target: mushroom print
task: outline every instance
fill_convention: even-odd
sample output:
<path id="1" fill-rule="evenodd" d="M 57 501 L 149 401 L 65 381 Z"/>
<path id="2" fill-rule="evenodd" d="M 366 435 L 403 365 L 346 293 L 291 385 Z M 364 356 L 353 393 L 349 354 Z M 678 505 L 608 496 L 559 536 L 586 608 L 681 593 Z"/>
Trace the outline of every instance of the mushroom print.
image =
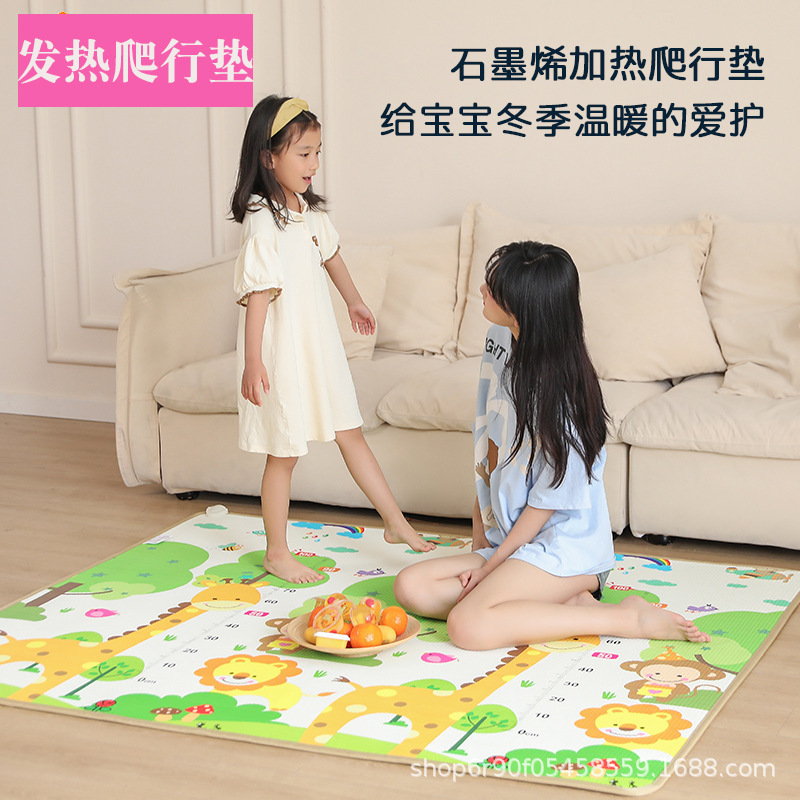
<path id="1" fill-rule="evenodd" d="M 166 721 L 171 720 L 174 715 L 182 713 L 184 711 L 180 708 L 164 707 L 153 709 L 149 713 L 156 714 L 155 721 Z"/>
<path id="2" fill-rule="evenodd" d="M 187 715 L 182 720 L 186 722 L 190 722 L 196 719 L 201 715 L 205 715 L 213 713 L 214 709 L 212 705 L 205 704 L 203 705 L 198 705 L 186 708 Z"/>

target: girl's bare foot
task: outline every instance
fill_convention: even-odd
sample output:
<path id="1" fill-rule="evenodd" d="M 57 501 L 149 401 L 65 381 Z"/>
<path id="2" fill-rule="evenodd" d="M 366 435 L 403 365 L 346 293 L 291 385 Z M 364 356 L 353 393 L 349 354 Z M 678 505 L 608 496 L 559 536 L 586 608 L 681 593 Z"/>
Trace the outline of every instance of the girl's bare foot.
<path id="1" fill-rule="evenodd" d="M 710 636 L 706 633 L 700 631 L 694 623 L 678 614 L 652 605 L 641 597 L 634 595 L 623 599 L 618 605 L 627 607 L 635 613 L 634 630 L 633 636 L 637 638 L 671 640 L 686 640 L 694 642 L 710 642 Z"/>
<path id="2" fill-rule="evenodd" d="M 269 555 L 265 555 L 263 562 L 265 570 L 279 578 L 292 583 L 304 584 L 318 582 L 324 578 L 316 571 L 297 560 L 288 550 L 285 554 L 279 553 L 270 558 Z"/>
<path id="3" fill-rule="evenodd" d="M 435 545 L 431 542 L 424 540 L 404 518 L 401 522 L 395 525 L 386 525 L 384 532 L 384 537 L 385 541 L 391 544 L 398 544 L 403 543 L 408 544 L 415 552 L 427 552 L 435 549 Z"/>

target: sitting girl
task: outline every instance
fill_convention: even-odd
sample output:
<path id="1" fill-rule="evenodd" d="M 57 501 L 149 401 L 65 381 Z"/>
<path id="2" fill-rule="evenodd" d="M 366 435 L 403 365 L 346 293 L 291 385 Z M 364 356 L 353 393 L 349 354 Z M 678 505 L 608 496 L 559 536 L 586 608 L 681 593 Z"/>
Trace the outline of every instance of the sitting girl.
<path id="1" fill-rule="evenodd" d="M 451 641 L 462 648 L 480 650 L 594 634 L 653 639 L 710 640 L 693 623 L 675 613 L 657 607 L 634 595 L 614 605 L 599 602 L 605 580 L 616 561 L 602 476 L 605 462 L 606 414 L 599 383 L 585 346 L 577 270 L 569 254 L 559 247 L 532 242 L 517 242 L 499 248 L 489 260 L 483 287 L 484 316 L 494 324 L 489 328 L 481 369 L 474 429 L 477 495 L 473 516 L 473 553 L 424 561 L 400 571 L 393 590 L 399 602 L 414 613 L 446 620 Z"/>

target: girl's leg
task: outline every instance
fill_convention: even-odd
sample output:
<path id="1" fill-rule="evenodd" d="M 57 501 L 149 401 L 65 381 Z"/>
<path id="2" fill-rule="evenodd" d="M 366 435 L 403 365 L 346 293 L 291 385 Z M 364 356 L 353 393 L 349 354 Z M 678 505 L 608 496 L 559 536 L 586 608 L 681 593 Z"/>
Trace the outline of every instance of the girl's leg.
<path id="1" fill-rule="evenodd" d="M 262 480 L 261 495 L 262 514 L 267 541 L 266 553 L 263 561 L 264 569 L 278 577 L 293 583 L 311 583 L 321 580 L 322 576 L 314 570 L 298 561 L 288 548 L 286 537 L 291 479 L 293 470 L 297 462 L 296 456 L 287 458 L 268 455 Z"/>
<path id="2" fill-rule="evenodd" d="M 349 430 L 336 432 L 335 440 L 340 449 L 346 465 L 353 478 L 383 519 L 385 527 L 384 537 L 388 543 L 405 543 L 418 552 L 424 552 L 434 549 L 435 545 L 425 541 L 406 520 L 396 502 L 374 455 L 365 440 L 360 427 Z"/>
<path id="3" fill-rule="evenodd" d="M 474 553 L 470 553 L 421 561 L 400 571 L 395 580 L 393 590 L 398 602 L 405 608 L 417 614 L 438 619 L 446 619 L 463 590 L 458 576 L 466 570 L 478 568 L 486 562 L 483 557 Z"/>
<path id="4" fill-rule="evenodd" d="M 699 631 L 693 623 L 680 615 L 651 605 L 638 595 L 626 598 L 617 605 L 600 603 L 586 593 L 597 589 L 597 579 L 593 576 L 556 577 L 519 559 L 508 559 L 490 574 L 453 608 L 447 619 L 451 641 L 465 649 L 479 650 L 558 640 L 573 636 L 594 634 L 634 638 L 699 641 L 710 641 L 708 635 Z"/>

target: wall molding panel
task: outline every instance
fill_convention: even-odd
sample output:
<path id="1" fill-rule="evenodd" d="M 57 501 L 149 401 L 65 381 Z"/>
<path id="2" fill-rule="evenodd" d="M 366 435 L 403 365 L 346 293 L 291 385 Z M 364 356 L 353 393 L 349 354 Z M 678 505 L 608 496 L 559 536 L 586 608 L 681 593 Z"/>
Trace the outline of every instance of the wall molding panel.
<path id="1" fill-rule="evenodd" d="M 238 247 L 238 227 L 227 220 L 229 195 L 233 187 L 241 138 L 250 108 L 161 109 L 36 108 L 34 114 L 41 248 L 46 359 L 51 363 L 114 367 L 117 329 L 123 298 L 113 288 L 114 274 L 135 269 L 179 269 L 222 254 Z M 194 13 L 249 13 L 266 16 L 270 9 L 252 0 L 198 0 Z M 60 0 L 57 8 L 72 13 L 97 13 L 96 3 Z M 52 0 L 28 0 L 29 13 L 57 13 Z M 179 220 L 173 234 L 168 217 L 177 200 Z M 182 196 L 170 185 L 166 191 L 173 167 Z M 161 4 L 141 8 L 141 13 L 158 11 Z M 148 196 L 147 179 L 152 179 L 154 193 Z M 280 0 L 271 0 L 272 11 L 280 7 Z M 267 79 L 274 92 L 275 74 Z M 136 140 L 136 128 L 141 129 L 141 141 Z M 191 164 L 181 163 L 184 154 Z M 118 139 L 119 154 L 113 152 Z"/>
<path id="2" fill-rule="evenodd" d="M 48 362 L 103 366 L 114 366 L 115 334 L 113 330 L 86 326 L 82 318 L 85 307 L 81 295 L 81 268 L 84 282 L 89 265 L 79 266 L 78 247 L 78 228 L 79 220 L 74 183 L 74 151 L 72 143 L 71 109 L 37 108 L 35 114 L 39 200 L 47 358 Z"/>

